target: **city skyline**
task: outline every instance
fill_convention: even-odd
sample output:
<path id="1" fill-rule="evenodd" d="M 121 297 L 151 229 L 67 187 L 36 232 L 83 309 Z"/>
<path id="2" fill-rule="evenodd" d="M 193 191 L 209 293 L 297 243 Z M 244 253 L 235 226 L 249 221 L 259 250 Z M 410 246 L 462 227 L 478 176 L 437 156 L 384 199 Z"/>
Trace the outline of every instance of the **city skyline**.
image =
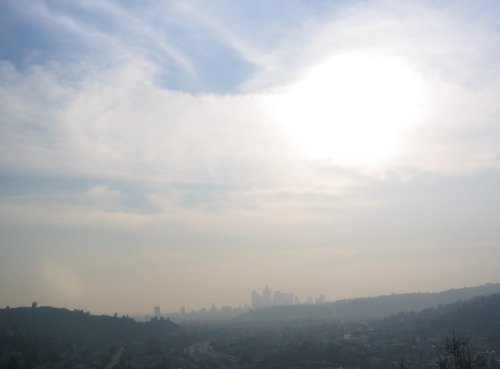
<path id="1" fill-rule="evenodd" d="M 215 301 L 200 307 L 190 309 L 185 305 L 181 305 L 177 312 L 171 311 L 161 313 L 161 306 L 155 305 L 153 308 L 153 312 L 152 316 L 158 318 L 162 316 L 168 316 L 177 313 L 181 315 L 197 313 L 221 312 L 248 311 L 252 309 L 257 309 L 265 307 L 280 306 L 289 306 L 305 304 L 315 304 L 328 302 L 324 294 L 321 294 L 315 298 L 309 296 L 302 300 L 291 292 L 282 292 L 279 290 L 272 291 L 267 284 L 261 294 L 254 290 L 250 294 L 249 302 L 240 302 L 236 304 L 219 304 Z"/>

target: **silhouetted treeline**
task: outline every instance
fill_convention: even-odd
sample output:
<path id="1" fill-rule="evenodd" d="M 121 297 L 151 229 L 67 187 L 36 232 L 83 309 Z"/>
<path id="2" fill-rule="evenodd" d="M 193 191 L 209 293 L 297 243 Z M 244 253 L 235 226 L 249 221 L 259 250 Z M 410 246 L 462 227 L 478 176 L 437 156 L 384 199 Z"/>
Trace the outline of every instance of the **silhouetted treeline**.
<path id="1" fill-rule="evenodd" d="M 363 298 L 343 300 L 336 301 L 332 304 L 338 318 L 349 320 L 363 320 L 386 317 L 397 314 L 401 312 L 414 312 L 460 301 L 469 300 L 477 296 L 483 296 L 500 293 L 500 284 L 488 284 L 480 286 L 455 289 L 432 293 L 417 293 L 397 294 L 381 296 L 373 298 Z"/>
<path id="2" fill-rule="evenodd" d="M 488 296 L 480 296 L 464 302 L 459 302 L 425 310 L 418 313 L 401 313 L 395 316 L 373 323 L 374 327 L 401 331 L 405 330 L 408 334 L 419 335 L 435 335 L 439 334 L 443 335 L 453 331 L 457 331 L 466 336 L 475 336 L 479 334 L 488 342 L 492 349 L 500 352 L 500 293 Z"/>
<path id="3" fill-rule="evenodd" d="M 82 365 L 86 362 L 88 367 L 98 367 L 109 359 L 118 346 L 127 344 L 132 341 L 150 343 L 151 347 L 159 342 L 163 345 L 177 346 L 182 342 L 182 335 L 178 333 L 179 327 L 169 320 L 162 319 L 141 323 L 127 317 L 107 316 L 96 316 L 80 311 L 71 311 L 66 309 L 49 307 L 39 307 L 35 308 L 18 308 L 0 309 L 0 368 L 31 368 L 42 364 L 49 368 L 64 368 L 75 364 Z"/>
<path id="4" fill-rule="evenodd" d="M 93 342 L 113 341 L 125 337 L 133 337 L 139 335 L 156 334 L 166 334 L 176 329 L 177 325 L 169 320 L 153 320 L 149 322 L 141 323 L 124 316 L 120 317 L 103 315 L 97 316 L 81 311 L 73 311 L 61 308 L 45 307 L 29 308 L 20 308 L 0 309 L 0 330 L 11 332 L 17 331 L 47 340 L 57 341 L 75 344 L 87 344 Z"/>

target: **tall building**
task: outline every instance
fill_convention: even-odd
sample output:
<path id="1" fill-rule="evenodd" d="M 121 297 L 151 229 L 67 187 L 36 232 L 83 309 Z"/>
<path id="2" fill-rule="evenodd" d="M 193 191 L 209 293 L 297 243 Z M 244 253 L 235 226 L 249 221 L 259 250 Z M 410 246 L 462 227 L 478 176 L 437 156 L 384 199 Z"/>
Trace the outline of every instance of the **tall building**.
<path id="1" fill-rule="evenodd" d="M 262 305 L 265 306 L 272 306 L 273 304 L 271 291 L 268 286 L 266 286 L 262 294 Z"/>
<path id="2" fill-rule="evenodd" d="M 295 300 L 294 301 L 294 296 L 292 292 L 287 292 L 275 291 L 273 294 L 273 305 L 278 306 L 282 306 L 293 305 Z"/>
<path id="3" fill-rule="evenodd" d="M 324 294 L 321 294 L 316 300 L 316 304 L 321 304 L 326 302 L 326 298 L 325 298 Z"/>
<path id="4" fill-rule="evenodd" d="M 156 318 L 160 318 L 161 315 L 160 306 L 155 306 L 154 309 L 154 315 Z"/>
<path id="5" fill-rule="evenodd" d="M 267 285 L 263 290 L 261 295 L 255 291 L 252 292 L 251 297 L 252 307 L 255 309 L 263 307 L 278 306 L 285 306 L 292 305 L 300 303 L 298 299 L 292 292 L 286 292 L 276 291 L 272 292 L 270 288 Z"/>
<path id="6" fill-rule="evenodd" d="M 212 313 L 216 313 L 217 311 L 217 307 L 216 309 L 215 303 L 212 303 L 212 305 L 210 311 Z"/>
<path id="7" fill-rule="evenodd" d="M 254 291 L 253 291 L 251 295 L 251 297 L 252 307 L 255 309 L 262 307 L 262 298 L 258 292 Z"/>

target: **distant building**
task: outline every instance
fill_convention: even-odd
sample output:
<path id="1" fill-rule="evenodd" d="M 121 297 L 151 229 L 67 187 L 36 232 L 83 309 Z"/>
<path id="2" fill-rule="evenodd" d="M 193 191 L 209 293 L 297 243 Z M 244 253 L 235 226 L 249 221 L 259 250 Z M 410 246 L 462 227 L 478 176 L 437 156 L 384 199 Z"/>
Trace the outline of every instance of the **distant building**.
<path id="1" fill-rule="evenodd" d="M 295 301 L 294 296 L 292 292 L 287 292 L 275 291 L 273 295 L 273 305 L 278 306 L 282 306 L 293 305 Z"/>
<path id="2" fill-rule="evenodd" d="M 283 305 L 282 300 L 282 295 L 280 291 L 274 291 L 273 296 L 273 300 L 272 298 L 273 305 L 274 305 L 278 306 Z"/>
<path id="3" fill-rule="evenodd" d="M 154 317 L 159 318 L 160 318 L 161 315 L 160 306 L 155 306 L 154 309 Z"/>
<path id="4" fill-rule="evenodd" d="M 258 292 L 254 291 L 253 291 L 251 295 L 251 297 L 252 307 L 255 309 L 259 308 L 263 306 L 262 302 L 262 298 Z"/>
<path id="5" fill-rule="evenodd" d="M 31 307 L 33 308 L 37 308 L 38 304 L 39 303 L 35 301 L 34 303 L 33 301 Z"/>
<path id="6" fill-rule="evenodd" d="M 183 307 L 181 307 L 180 312 L 181 315 L 185 315 L 186 313 L 186 309 L 183 305 Z"/>
<path id="7" fill-rule="evenodd" d="M 272 295 L 271 291 L 268 286 L 266 286 L 262 294 L 262 305 L 265 306 L 272 306 Z"/>
<path id="8" fill-rule="evenodd" d="M 267 285 L 262 292 L 262 295 L 255 291 L 252 292 L 251 297 L 251 304 L 254 309 L 271 306 L 282 306 L 293 305 L 298 303 L 298 299 L 292 292 L 288 292 L 274 291 L 273 293 Z"/>
<path id="9" fill-rule="evenodd" d="M 324 295 L 322 293 L 316 300 L 316 304 L 321 304 L 326 302 L 326 299 Z"/>

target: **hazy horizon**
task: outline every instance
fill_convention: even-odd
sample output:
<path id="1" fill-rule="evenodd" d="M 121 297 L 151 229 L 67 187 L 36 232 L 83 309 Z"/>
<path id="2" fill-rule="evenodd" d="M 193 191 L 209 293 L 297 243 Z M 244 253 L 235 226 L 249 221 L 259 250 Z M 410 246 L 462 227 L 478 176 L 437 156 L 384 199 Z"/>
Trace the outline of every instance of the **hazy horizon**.
<path id="1" fill-rule="evenodd" d="M 42 301 L 33 300 L 19 305 L 7 305 L 1 308 L 9 307 L 10 308 L 31 308 L 33 303 L 38 307 L 49 307 L 79 310 L 95 315 L 99 315 L 103 314 L 110 315 L 117 314 L 120 316 L 128 316 L 136 318 L 155 317 L 156 308 L 160 308 L 160 312 L 161 316 L 173 316 L 181 314 L 190 314 L 195 313 L 197 316 L 204 308 L 209 313 L 214 306 L 217 312 L 223 312 L 223 308 L 228 306 L 232 309 L 228 316 L 237 316 L 243 312 L 255 310 L 264 307 L 296 306 L 313 305 L 327 303 L 327 304 L 341 301 L 358 300 L 377 298 L 388 296 L 400 296 L 416 294 L 427 294 L 442 293 L 472 288 L 484 287 L 492 285 L 500 285 L 500 283 L 487 282 L 481 285 L 453 287 L 432 291 L 409 291 L 401 292 L 395 291 L 372 295 L 366 295 L 346 296 L 334 299 L 330 299 L 322 294 L 318 296 L 306 295 L 308 296 L 298 296 L 292 291 L 283 291 L 270 289 L 273 294 L 276 291 L 284 293 L 291 293 L 298 298 L 298 303 L 272 303 L 258 307 L 253 307 L 249 292 L 249 299 L 243 303 L 233 304 L 218 304 L 217 301 L 211 301 L 207 304 L 194 307 L 190 307 L 181 304 L 176 310 L 166 309 L 160 305 L 154 305 L 138 311 L 121 310 L 113 311 L 93 311 L 83 306 L 54 306 L 50 304 L 46 304 Z M 263 290 L 256 289 L 250 292 L 257 292 L 262 296 Z M 478 296 L 485 296 L 491 292 L 486 293 L 482 292 L 478 292 Z M 326 299 L 324 301 L 316 301 L 320 296 Z M 184 313 L 180 310 L 184 308 Z"/>
<path id="2" fill-rule="evenodd" d="M 500 282 L 500 64 L 500 4 L 495 1 L 291 1 L 155 1 L 39 0 L 24 2 L 8 0 L 0 2 L 0 306 L 26 306 L 32 303 L 83 309 L 98 313 L 148 313 L 158 304 L 166 313 L 211 306 L 250 304 L 250 292 L 268 285 L 274 290 L 291 291 L 303 299 L 324 294 L 328 300 L 395 293 L 435 291 Z"/>

